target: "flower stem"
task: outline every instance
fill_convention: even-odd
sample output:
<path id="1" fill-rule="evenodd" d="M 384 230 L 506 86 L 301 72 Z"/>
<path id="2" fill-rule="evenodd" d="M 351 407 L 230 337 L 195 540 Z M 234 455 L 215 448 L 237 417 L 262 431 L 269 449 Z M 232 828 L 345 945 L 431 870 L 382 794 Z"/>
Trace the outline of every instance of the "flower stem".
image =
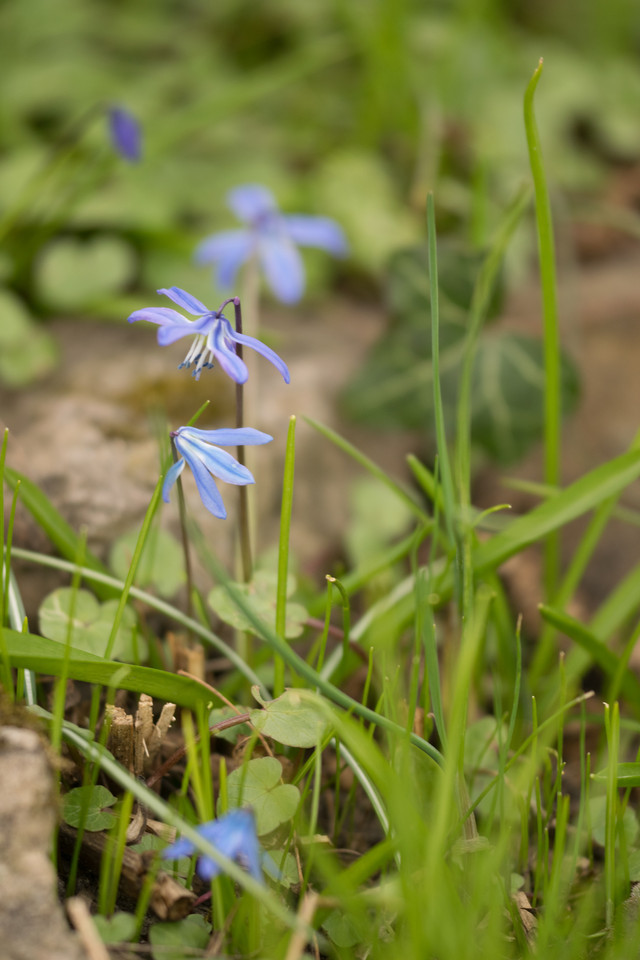
<path id="1" fill-rule="evenodd" d="M 193 589 L 193 580 L 191 559 L 187 529 L 187 518 L 186 505 L 181 477 L 179 476 L 176 482 L 178 497 L 181 537 L 184 558 L 186 582 L 187 594 L 187 616 L 193 620 L 193 601 L 192 597 Z M 171 448 L 173 463 L 177 462 L 178 457 L 173 438 L 171 439 Z"/>
<path id="2" fill-rule="evenodd" d="M 239 487 L 239 530 L 242 573 L 244 582 L 249 583 L 252 577 L 253 567 L 249 506 L 248 486 L 244 485 Z M 236 427 L 241 430 L 244 426 L 244 384 L 236 383 Z M 236 332 L 243 333 L 241 300 L 237 297 L 232 300 L 234 307 Z M 237 459 L 241 465 L 246 466 L 246 449 L 244 445 L 239 445 L 237 449 Z M 239 358 L 243 360 L 243 347 L 239 342 L 236 346 L 236 351 Z"/>

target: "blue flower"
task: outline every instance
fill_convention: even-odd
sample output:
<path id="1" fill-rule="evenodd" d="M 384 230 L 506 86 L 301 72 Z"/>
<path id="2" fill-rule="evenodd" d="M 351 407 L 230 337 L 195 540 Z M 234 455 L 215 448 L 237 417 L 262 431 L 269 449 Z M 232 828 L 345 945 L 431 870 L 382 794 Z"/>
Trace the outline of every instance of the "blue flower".
<path id="1" fill-rule="evenodd" d="M 254 484 L 254 478 L 250 471 L 230 454 L 214 444 L 229 446 L 266 444 L 273 439 L 270 435 L 251 428 L 236 428 L 203 430 L 188 426 L 183 426 L 170 434 L 176 449 L 181 456 L 168 470 L 163 483 L 162 495 L 165 502 L 169 502 L 169 493 L 173 485 L 184 469 L 185 463 L 189 465 L 193 473 L 198 491 L 205 507 L 215 516 L 222 519 L 226 518 L 226 510 L 215 482 L 214 476 L 233 485 Z"/>
<path id="2" fill-rule="evenodd" d="M 346 256 L 347 244 L 342 228 L 330 218 L 315 216 L 282 214 L 278 209 L 274 197 L 267 188 L 254 183 L 234 188 L 228 195 L 228 204 L 239 219 L 247 224 L 247 228 L 215 233 L 201 242 L 194 253 L 198 263 L 215 265 L 218 285 L 223 289 L 233 286 L 238 269 L 254 256 L 258 259 L 268 283 L 276 297 L 284 303 L 296 303 L 303 294 L 305 280 L 303 262 L 296 245 L 315 247 L 325 250 L 337 257 Z"/>
<path id="3" fill-rule="evenodd" d="M 196 831 L 222 854 L 240 865 L 258 881 L 264 883 L 261 867 L 261 851 L 256 832 L 254 813 L 249 809 L 236 809 L 219 818 L 196 827 Z M 177 859 L 197 853 L 192 841 L 182 838 L 161 852 L 164 859 Z M 205 881 L 209 881 L 222 873 L 222 867 L 210 857 L 203 855 L 198 859 L 197 873 Z"/>
<path id="4" fill-rule="evenodd" d="M 195 336 L 194 341 L 180 368 L 195 365 L 193 375 L 197 381 L 203 369 L 212 368 L 214 358 L 223 370 L 237 383 L 241 384 L 247 381 L 248 373 L 246 365 L 236 352 L 236 344 L 241 344 L 254 350 L 271 362 L 281 374 L 286 383 L 291 382 L 287 366 L 275 352 L 256 338 L 236 332 L 221 311 L 229 300 L 217 311 L 211 311 L 197 299 L 176 286 L 157 290 L 198 319 L 189 320 L 173 309 L 150 307 L 135 311 L 128 318 L 129 323 L 144 320 L 159 325 L 157 338 L 160 345 L 169 345 L 186 336 Z M 236 298 L 233 302 L 237 308 L 240 302 Z"/>
<path id="5" fill-rule="evenodd" d="M 141 131 L 137 120 L 125 109 L 118 107 L 112 107 L 109 111 L 109 125 L 112 144 L 118 153 L 125 159 L 131 162 L 139 161 L 141 154 Z"/>

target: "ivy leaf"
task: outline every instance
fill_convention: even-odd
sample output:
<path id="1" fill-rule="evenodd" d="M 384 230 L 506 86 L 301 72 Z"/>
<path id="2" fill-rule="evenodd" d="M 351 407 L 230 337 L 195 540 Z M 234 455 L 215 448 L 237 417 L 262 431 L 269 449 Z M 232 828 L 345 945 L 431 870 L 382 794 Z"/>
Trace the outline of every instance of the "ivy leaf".
<path id="1" fill-rule="evenodd" d="M 313 747 L 326 736 L 329 726 L 326 716 L 320 711 L 316 694 L 312 691 L 301 689 L 290 689 L 274 700 L 265 701 L 261 698 L 258 686 L 252 686 L 252 694 L 264 709 L 252 711 L 251 722 L 258 731 L 284 745 L 299 747 Z"/>
<path id="2" fill-rule="evenodd" d="M 472 438 L 497 462 L 507 464 L 521 458 L 532 443 L 542 435 L 544 423 L 544 394 L 545 390 L 544 349 L 542 341 L 512 333 L 492 333 L 486 335 L 480 343 L 474 367 L 472 382 Z M 579 394 L 579 377 L 574 365 L 565 354 L 562 359 L 561 373 L 562 407 L 565 414 L 575 407 Z"/>
<path id="3" fill-rule="evenodd" d="M 117 799 L 108 789 L 100 785 L 93 786 L 90 785 L 71 789 L 64 797 L 62 816 L 64 820 L 69 826 L 77 828 L 84 824 L 84 829 L 91 832 L 97 832 L 108 828 L 113 824 L 114 816 L 113 812 L 107 809 L 115 804 Z"/>
<path id="4" fill-rule="evenodd" d="M 274 629 L 275 625 L 277 574 L 273 570 L 258 569 L 249 584 L 239 583 L 235 586 L 249 599 L 256 614 Z M 236 606 L 224 587 L 220 586 L 213 589 L 208 596 L 208 601 L 211 607 L 222 620 L 239 630 L 253 632 L 253 625 Z M 305 608 L 300 603 L 288 602 L 284 636 L 289 639 L 297 638 L 303 631 L 308 614 Z M 291 595 L 297 586 L 294 576 L 289 576 L 287 583 L 287 596 Z"/>
<path id="5" fill-rule="evenodd" d="M 89 590 L 77 590 L 71 632 L 71 647 L 102 657 L 106 649 L 118 603 L 115 599 L 100 603 Z M 39 609 L 40 630 L 45 637 L 61 643 L 66 642 L 73 592 L 72 588 L 59 588 L 46 597 Z M 146 641 L 137 632 L 136 614 L 128 606 L 124 611 L 112 654 L 113 659 L 133 662 L 146 659 L 147 651 Z"/>
<path id="6" fill-rule="evenodd" d="M 349 384 L 341 396 L 345 411 L 354 420 L 385 430 L 424 429 L 424 423 L 433 422 L 433 372 L 431 350 L 429 287 L 423 252 L 408 251 L 392 258 L 389 297 L 393 318 L 387 331 L 372 349 L 359 374 Z M 542 434 L 544 425 L 544 370 L 543 345 L 539 340 L 511 333 L 484 329 L 481 334 L 474 362 L 471 390 L 472 442 L 499 463 L 507 464 L 519 459 Z M 440 304 L 440 380 L 445 421 L 450 428 L 454 427 L 461 371 L 468 325 L 468 309 L 473 287 L 471 280 L 473 257 L 457 260 L 464 265 L 456 287 L 455 271 L 445 279 Z M 575 406 L 579 391 L 579 379 L 574 365 L 564 353 L 561 358 L 562 409 L 565 415 Z"/>
<path id="7" fill-rule="evenodd" d="M 153 924 L 149 929 L 149 939 L 152 946 L 152 955 L 155 960 L 184 960 L 185 956 L 193 951 L 202 951 L 208 944 L 212 927 L 200 914 L 192 914 L 177 922 L 165 922 Z"/>
<path id="8" fill-rule="evenodd" d="M 270 833 L 294 816 L 300 799 L 299 789 L 291 784 L 282 784 L 282 766 L 275 757 L 265 757 L 251 760 L 231 773 L 228 778 L 227 789 L 229 808 L 233 809 L 242 806 L 252 806 L 256 819 L 256 832 L 260 836 Z M 218 803 L 218 817 L 225 813 Z"/>
<path id="9" fill-rule="evenodd" d="M 163 597 L 172 597 L 185 580 L 184 566 L 181 546 L 176 538 L 166 531 L 155 527 L 151 532 L 144 545 L 136 576 L 136 585 L 143 588 L 152 587 Z M 135 529 L 119 537 L 113 544 L 110 555 L 110 564 L 116 576 L 123 580 L 127 578 L 140 530 Z"/>

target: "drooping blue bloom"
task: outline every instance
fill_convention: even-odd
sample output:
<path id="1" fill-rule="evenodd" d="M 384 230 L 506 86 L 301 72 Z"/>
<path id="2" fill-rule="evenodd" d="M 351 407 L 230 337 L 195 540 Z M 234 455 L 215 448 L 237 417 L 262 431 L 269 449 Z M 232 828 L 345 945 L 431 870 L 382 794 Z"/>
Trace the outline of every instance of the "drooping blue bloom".
<path id="1" fill-rule="evenodd" d="M 296 303 L 304 292 L 305 277 L 303 263 L 297 245 L 321 248 L 339 258 L 347 254 L 347 243 L 341 227 L 329 217 L 281 214 L 272 193 L 265 187 L 257 184 L 249 184 L 232 189 L 228 195 L 228 205 L 240 220 L 247 224 L 246 228 L 215 233 L 201 242 L 195 252 L 196 262 L 203 264 L 214 264 L 216 271 L 217 283 L 223 289 L 233 286 L 238 269 L 254 256 L 258 259 L 270 287 L 277 298 L 285 303 Z"/>
<path id="2" fill-rule="evenodd" d="M 196 831 L 222 854 L 240 865 L 258 881 L 264 883 L 261 867 L 261 850 L 256 833 L 255 817 L 250 809 L 236 809 L 219 818 L 196 827 Z M 177 859 L 197 853 L 193 842 L 183 837 L 162 852 L 163 859 Z M 198 875 L 207 882 L 222 873 L 222 867 L 210 857 L 200 855 L 196 868 Z"/>
<path id="3" fill-rule="evenodd" d="M 134 163 L 139 161 L 141 154 L 141 144 L 142 140 L 140 127 L 138 122 L 132 114 L 123 108 L 119 107 L 112 107 L 109 111 L 109 125 L 112 144 L 118 153 L 125 159 Z"/>
<path id="4" fill-rule="evenodd" d="M 129 323 L 144 320 L 159 325 L 157 338 L 160 345 L 169 345 L 186 336 L 195 336 L 194 342 L 180 366 L 189 368 L 194 364 L 193 376 L 198 380 L 203 369 L 212 368 L 214 358 L 223 370 L 239 385 L 247 381 L 248 371 L 245 362 L 236 354 L 236 344 L 241 344 L 254 350 L 271 362 L 281 374 L 286 383 L 290 383 L 290 375 L 286 364 L 273 350 L 256 338 L 236 332 L 221 310 L 211 311 L 197 299 L 182 289 L 174 286 L 157 290 L 198 319 L 189 320 L 173 309 L 150 307 L 135 311 L 128 318 Z"/>
<path id="5" fill-rule="evenodd" d="M 215 516 L 221 519 L 226 518 L 226 510 L 215 481 L 215 477 L 233 485 L 247 485 L 256 482 L 250 471 L 230 454 L 218 446 L 258 445 L 270 442 L 273 438 L 267 434 L 252 428 L 235 428 L 203 430 L 188 426 L 183 426 L 170 434 L 180 457 L 167 472 L 163 485 L 162 494 L 164 502 L 169 502 L 169 492 L 187 463 L 191 467 L 199 494 L 205 507 Z"/>

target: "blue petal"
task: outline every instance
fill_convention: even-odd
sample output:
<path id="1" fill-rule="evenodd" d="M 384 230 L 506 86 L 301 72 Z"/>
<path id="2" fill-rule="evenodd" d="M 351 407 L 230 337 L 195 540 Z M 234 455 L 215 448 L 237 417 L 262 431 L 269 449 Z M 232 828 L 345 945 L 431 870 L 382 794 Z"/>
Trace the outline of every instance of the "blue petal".
<path id="1" fill-rule="evenodd" d="M 191 841 L 183 837 L 170 846 L 164 849 L 161 855 L 163 859 L 179 859 L 186 856 L 191 856 L 195 851 L 195 846 Z"/>
<path id="2" fill-rule="evenodd" d="M 199 877 L 206 882 L 210 881 L 222 873 L 222 867 L 215 862 L 211 857 L 201 856 L 198 861 L 196 871 Z"/>
<path id="3" fill-rule="evenodd" d="M 208 322 L 203 324 L 201 321 L 189 321 L 185 318 L 182 318 L 182 324 L 177 323 L 161 327 L 158 331 L 157 338 L 159 344 L 163 346 L 170 345 L 185 336 L 195 336 L 207 332 Z"/>
<path id="4" fill-rule="evenodd" d="M 139 161 L 141 153 L 141 133 L 139 124 L 132 114 L 122 108 L 114 107 L 109 112 L 109 120 L 111 140 L 118 153 L 125 159 L 131 162 Z"/>
<path id="5" fill-rule="evenodd" d="M 171 468 L 166 473 L 162 489 L 162 495 L 164 502 L 169 502 L 170 500 L 169 494 L 172 487 L 182 472 L 185 466 L 185 460 L 181 458 L 171 466 Z"/>
<path id="6" fill-rule="evenodd" d="M 215 516 L 221 519 L 225 519 L 227 514 L 223 501 L 213 478 L 197 456 L 192 453 L 187 458 L 193 474 L 199 494 L 205 508 Z"/>
<path id="7" fill-rule="evenodd" d="M 306 246 L 316 247 L 327 251 L 337 257 L 345 256 L 348 250 L 346 238 L 342 229 L 338 223 L 331 219 L 326 217 L 299 215 L 283 215 L 282 220 L 285 224 L 289 235 L 294 242 Z"/>
<path id="8" fill-rule="evenodd" d="M 187 292 L 173 285 L 171 288 L 162 288 L 157 290 L 158 293 L 166 296 L 179 306 L 186 310 L 193 315 L 198 316 L 209 313 L 209 309 L 196 298 Z"/>
<path id="9" fill-rule="evenodd" d="M 150 307 L 134 311 L 128 318 L 128 322 L 132 323 L 141 320 L 157 324 L 163 326 L 173 324 L 183 324 L 187 322 L 183 316 L 176 311 L 170 308 L 158 308 Z"/>
<path id="10" fill-rule="evenodd" d="M 303 296 L 305 279 L 302 260 L 298 251 L 292 242 L 286 236 L 262 237 L 258 250 L 261 263 L 267 280 L 276 297 L 284 303 L 295 303 Z"/>
<path id="11" fill-rule="evenodd" d="M 239 268 L 251 257 L 255 244 L 254 238 L 248 230 L 234 230 L 214 234 L 202 241 L 196 249 L 195 254 L 196 261 L 201 264 L 211 263 L 215 265 L 217 283 L 223 290 L 232 287 Z"/>
<path id="12" fill-rule="evenodd" d="M 230 335 L 236 342 L 249 347 L 257 352 L 271 362 L 281 374 L 286 383 L 290 383 L 290 374 L 287 366 L 277 353 L 259 340 L 253 337 L 232 331 Z"/>
<path id="13" fill-rule="evenodd" d="M 274 197 L 270 190 L 260 184 L 247 184 L 232 189 L 227 195 L 227 202 L 229 207 L 240 220 L 251 223 L 262 217 L 277 210 L 277 205 Z"/>
<path id="14" fill-rule="evenodd" d="M 206 442 L 223 446 L 256 445 L 264 444 L 272 441 L 274 437 L 253 428 L 226 428 L 207 430 L 191 427 L 181 427 L 177 432 L 180 436 L 195 437 Z"/>
<path id="15" fill-rule="evenodd" d="M 234 346 L 230 346 L 222 320 L 221 318 L 208 336 L 207 346 L 213 353 L 222 370 L 239 385 L 245 383 L 248 378 L 248 370 L 245 363 L 237 354 Z M 224 323 L 229 327 L 229 323 L 225 319 Z"/>
<path id="16" fill-rule="evenodd" d="M 186 457 L 193 470 L 193 464 L 196 459 L 213 475 L 227 483 L 238 485 L 247 485 L 255 482 L 253 476 L 246 466 L 242 465 L 228 452 L 194 437 L 190 437 L 185 441 L 184 437 L 176 439 L 176 445 L 182 455 Z"/>

